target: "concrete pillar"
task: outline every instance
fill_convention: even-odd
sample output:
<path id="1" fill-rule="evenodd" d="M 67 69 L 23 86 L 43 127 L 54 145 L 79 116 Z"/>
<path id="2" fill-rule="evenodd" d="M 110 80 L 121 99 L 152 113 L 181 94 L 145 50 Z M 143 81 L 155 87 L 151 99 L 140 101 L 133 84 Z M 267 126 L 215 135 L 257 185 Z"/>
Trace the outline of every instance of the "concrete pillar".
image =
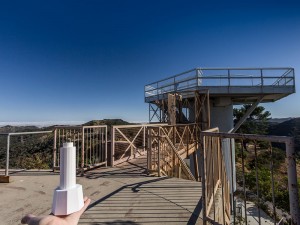
<path id="1" fill-rule="evenodd" d="M 230 97 L 220 97 L 211 101 L 211 128 L 218 127 L 221 133 L 222 132 L 229 132 L 234 127 L 233 120 L 233 105 Z M 236 181 L 235 158 L 235 152 L 234 143 L 232 140 L 232 144 L 230 147 L 230 139 L 223 139 L 222 142 L 222 146 L 223 156 L 225 161 L 226 171 L 228 178 L 229 178 L 231 191 L 236 189 Z M 233 165 L 233 172 L 231 169 L 231 165 Z M 232 150 L 232 154 L 230 154 L 231 149 Z M 231 186 L 233 180 L 233 187 Z"/>
<path id="2" fill-rule="evenodd" d="M 227 97 L 219 97 L 221 98 L 217 98 L 212 101 L 211 102 L 211 109 L 210 107 L 211 115 L 211 126 L 212 128 L 217 127 L 219 127 L 220 132 L 229 132 L 233 127 L 233 106 L 231 100 L 231 98 Z"/>

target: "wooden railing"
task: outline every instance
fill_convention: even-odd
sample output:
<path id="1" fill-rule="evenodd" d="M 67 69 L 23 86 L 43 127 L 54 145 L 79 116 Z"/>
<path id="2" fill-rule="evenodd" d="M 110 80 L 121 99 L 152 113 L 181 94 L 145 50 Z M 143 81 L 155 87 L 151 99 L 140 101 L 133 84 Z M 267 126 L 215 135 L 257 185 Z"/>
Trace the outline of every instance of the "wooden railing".
<path id="1" fill-rule="evenodd" d="M 164 175 L 192 180 L 199 180 L 198 163 L 198 157 L 196 153 L 197 147 L 197 137 L 199 134 L 199 128 L 197 124 L 184 124 L 174 126 L 168 125 L 157 127 L 148 127 L 148 152 L 147 159 L 148 169 L 150 173 L 157 173 L 159 176 Z M 193 163 L 189 164 L 194 166 L 191 169 L 183 159 L 193 158 Z"/>
<path id="2" fill-rule="evenodd" d="M 137 125 L 124 125 L 112 126 L 111 131 L 111 144 L 110 165 L 113 166 L 123 162 L 131 159 L 139 155 L 144 155 L 146 152 L 147 140 L 146 135 L 147 137 L 147 126 L 157 126 L 154 124 L 141 124 Z M 161 126 L 162 124 L 157 125 Z"/>
<path id="3" fill-rule="evenodd" d="M 216 222 L 220 224 L 230 224 L 231 209 L 230 206 L 230 185 L 227 173 L 226 171 L 224 158 L 221 146 L 221 139 L 218 137 L 205 136 L 205 132 L 203 132 L 202 147 L 202 176 L 204 211 L 206 219 Z M 205 131 L 207 132 L 219 132 L 219 128 L 215 128 Z M 217 195 L 221 196 L 218 199 Z"/>

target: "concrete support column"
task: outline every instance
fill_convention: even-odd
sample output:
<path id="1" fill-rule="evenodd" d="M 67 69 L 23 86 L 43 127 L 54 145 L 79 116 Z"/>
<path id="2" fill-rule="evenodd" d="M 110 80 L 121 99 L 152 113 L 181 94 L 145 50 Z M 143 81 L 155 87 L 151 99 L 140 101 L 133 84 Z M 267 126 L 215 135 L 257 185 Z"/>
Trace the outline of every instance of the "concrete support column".
<path id="1" fill-rule="evenodd" d="M 223 97 L 219 97 L 221 98 L 217 98 L 212 101 L 211 102 L 211 109 L 210 107 L 211 113 L 211 127 L 218 127 L 221 133 L 222 132 L 229 132 L 233 127 L 233 105 L 231 101 L 231 98 Z"/>
<path id="2" fill-rule="evenodd" d="M 220 132 L 229 132 L 234 127 L 233 120 L 233 105 L 231 99 L 232 98 L 226 97 L 215 98 L 211 103 L 211 126 L 212 128 L 217 127 L 219 128 Z M 222 142 L 222 148 L 224 160 L 225 160 L 226 172 L 229 179 L 231 191 L 235 191 L 236 189 L 236 180 L 235 157 L 235 153 L 234 142 L 233 143 L 232 141 L 230 145 L 230 139 L 223 139 Z M 233 182 L 233 186 L 232 188 L 232 184 Z M 232 151 L 232 153 L 229 152 Z M 232 167 L 233 164 L 233 169 Z M 233 178 L 232 176 L 233 173 Z"/>

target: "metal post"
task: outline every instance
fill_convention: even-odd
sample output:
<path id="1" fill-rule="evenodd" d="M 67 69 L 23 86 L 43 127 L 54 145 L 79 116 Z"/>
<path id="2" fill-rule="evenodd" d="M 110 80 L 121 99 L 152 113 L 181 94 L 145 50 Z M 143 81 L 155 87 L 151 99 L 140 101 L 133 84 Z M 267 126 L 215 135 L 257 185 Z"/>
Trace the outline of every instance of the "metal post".
<path id="1" fill-rule="evenodd" d="M 56 159 L 57 155 L 56 155 L 57 153 L 57 145 L 56 147 L 57 143 L 57 139 L 56 138 L 57 134 L 57 130 L 55 127 L 54 133 L 54 137 L 53 152 L 53 172 L 55 171 L 56 163 L 57 157 Z"/>
<path id="2" fill-rule="evenodd" d="M 254 147 L 255 155 L 255 168 L 256 182 L 256 186 L 257 194 L 256 192 L 257 197 L 257 201 L 258 215 L 258 219 L 259 225 L 261 225 L 261 221 L 260 208 L 261 208 L 260 205 L 259 189 L 258 173 L 257 162 L 257 144 L 255 141 L 254 145 L 255 143 Z"/>
<path id="3" fill-rule="evenodd" d="M 108 161 L 107 156 L 107 125 L 105 128 L 105 158 L 104 156 L 105 160 L 105 165 L 107 168 L 107 159 Z"/>
<path id="4" fill-rule="evenodd" d="M 82 127 L 82 146 L 81 151 L 82 149 L 81 154 L 81 175 L 85 174 L 84 173 L 84 158 L 85 148 L 84 150 L 85 144 L 85 140 L 84 127 Z"/>
<path id="5" fill-rule="evenodd" d="M 146 147 L 146 126 L 143 126 L 143 150 L 145 153 Z"/>
<path id="6" fill-rule="evenodd" d="M 261 68 L 260 72 L 261 74 L 261 86 L 262 88 L 264 84 L 263 75 L 263 70 Z"/>
<path id="7" fill-rule="evenodd" d="M 230 88 L 231 83 L 230 78 L 231 80 L 230 75 L 230 70 L 228 68 L 228 88 Z"/>
<path id="8" fill-rule="evenodd" d="M 299 197 L 298 189 L 297 184 L 297 179 L 296 162 L 294 144 L 294 140 L 295 139 L 291 138 L 285 143 L 286 145 L 286 157 L 287 163 L 288 183 L 289 190 L 290 210 L 292 222 L 293 225 L 300 224 L 300 218 Z"/>
<path id="9" fill-rule="evenodd" d="M 159 109 L 160 114 L 159 115 L 159 122 L 165 122 L 163 121 L 163 117 L 164 111 L 163 113 L 161 108 L 161 107 L 160 107 L 156 105 Z M 163 102 L 163 100 L 160 101 Z M 161 106 L 161 104 L 159 105 Z M 157 110 L 158 110 L 158 109 L 157 108 Z"/>
<path id="10" fill-rule="evenodd" d="M 273 211 L 274 221 L 274 225 L 276 225 L 276 212 L 275 199 L 275 195 L 274 178 L 274 171 L 273 154 L 272 145 L 270 141 L 269 145 L 270 153 L 270 163 L 271 175 L 271 179 L 272 193 L 272 197 Z"/>
<path id="11" fill-rule="evenodd" d="M 147 104 L 149 105 L 149 123 L 151 123 L 151 109 L 150 104 L 152 103 Z"/>
<path id="12" fill-rule="evenodd" d="M 10 144 L 10 134 L 8 134 L 7 137 L 7 148 L 6 159 L 6 163 L 5 176 L 8 176 L 9 174 L 9 158 Z"/>
<path id="13" fill-rule="evenodd" d="M 234 183 L 233 179 L 234 175 L 233 173 L 235 165 L 233 163 L 233 157 L 236 157 L 234 156 L 233 156 L 233 152 L 232 141 L 233 141 L 235 140 L 231 138 L 229 139 L 230 143 L 229 142 L 230 146 L 230 157 L 231 161 L 230 159 L 231 169 L 231 197 L 232 205 L 233 217 L 233 221 L 235 225 L 236 223 L 236 211 L 235 207 L 234 190 Z"/>
<path id="14" fill-rule="evenodd" d="M 244 213 L 245 219 L 245 223 L 246 225 L 248 224 L 247 217 L 247 199 L 245 183 L 245 171 L 244 156 L 244 145 L 245 143 L 243 139 L 242 142 L 242 147 L 241 145 L 242 149 L 241 147 L 242 153 L 242 166 L 243 182 L 243 187 L 244 201 L 244 205 L 245 209 Z"/>

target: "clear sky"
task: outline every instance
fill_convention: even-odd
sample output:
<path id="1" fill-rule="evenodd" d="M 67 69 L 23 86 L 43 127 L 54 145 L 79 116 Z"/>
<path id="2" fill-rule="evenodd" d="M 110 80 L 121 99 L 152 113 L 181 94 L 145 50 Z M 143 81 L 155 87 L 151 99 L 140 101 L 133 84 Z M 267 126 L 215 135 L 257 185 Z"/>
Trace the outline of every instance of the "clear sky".
<path id="1" fill-rule="evenodd" d="M 0 122 L 15 121 L 84 121 L 107 118 L 120 118 L 131 121 L 148 121 L 148 106 L 144 102 L 143 88 L 145 84 L 197 67 L 294 67 L 296 74 L 296 87 L 300 87 L 300 1 L 199 1 L 157 0 L 145 1 L 122 0 L 52 1 L 0 1 Z M 271 112 L 273 117 L 300 117 L 299 92 L 277 102 L 264 105 Z"/>

